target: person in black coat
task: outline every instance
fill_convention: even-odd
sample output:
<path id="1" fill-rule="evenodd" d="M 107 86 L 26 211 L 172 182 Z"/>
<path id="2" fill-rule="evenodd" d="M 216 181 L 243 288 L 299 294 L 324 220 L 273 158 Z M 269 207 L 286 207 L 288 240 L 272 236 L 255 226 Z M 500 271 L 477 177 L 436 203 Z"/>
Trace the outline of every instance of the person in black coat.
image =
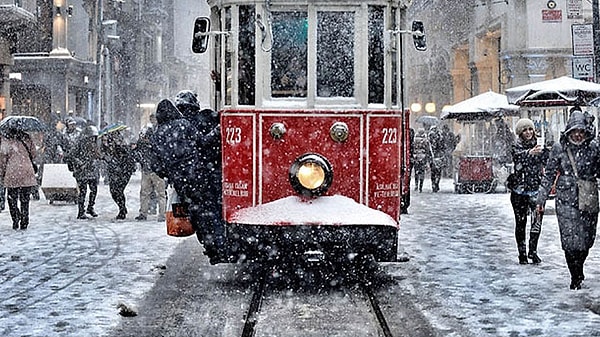
<path id="1" fill-rule="evenodd" d="M 561 136 L 559 143 L 553 144 L 539 191 L 537 202 L 538 211 L 544 211 L 544 204 L 548 197 L 557 173 L 559 174 L 556 183 L 556 214 L 558 221 L 562 248 L 564 252 L 571 279 L 570 289 L 575 290 L 581 289 L 584 276 L 583 267 L 591 248 L 595 242 L 598 218 L 598 195 L 597 180 L 600 175 L 600 146 L 595 138 L 595 129 L 593 125 L 593 116 L 579 111 L 573 111 Z M 588 193 L 581 193 L 585 184 L 590 186 Z M 580 202 L 585 200 L 589 202 L 587 207 Z"/>
<path id="2" fill-rule="evenodd" d="M 119 209 L 116 219 L 119 220 L 125 219 L 128 211 L 126 205 L 125 189 L 129 182 L 132 175 L 136 169 L 136 164 L 131 149 L 126 143 L 121 131 L 116 131 L 105 134 L 101 137 L 102 141 L 101 150 L 102 158 L 105 164 L 106 174 L 106 179 L 108 180 L 109 190 L 112 198 L 117 205 Z"/>
<path id="3" fill-rule="evenodd" d="M 77 219 L 88 219 L 86 212 L 93 217 L 99 216 L 95 211 L 94 207 L 97 194 L 100 174 L 99 166 L 100 156 L 100 150 L 97 142 L 98 130 L 95 126 L 87 126 L 83 131 L 70 150 L 66 154 L 64 159 L 67 164 L 68 169 L 73 172 L 73 176 L 77 183 L 79 192 L 78 197 L 78 212 Z M 85 203 L 88 187 L 89 187 L 88 207 L 86 211 Z"/>
<path id="4" fill-rule="evenodd" d="M 528 264 L 528 258 L 535 264 L 541 263 L 541 260 L 537 254 L 537 249 L 542 223 L 542 213 L 536 212 L 536 199 L 544 167 L 548 158 L 549 151 L 544 146 L 538 145 L 533 121 L 524 117 L 518 121 L 515 128 L 515 132 L 517 139 L 512 148 L 512 155 L 514 166 L 514 171 L 511 178 L 512 183 L 509 187 L 511 191 L 510 199 L 515 217 L 515 235 L 519 256 L 519 264 Z M 527 218 L 529 213 L 535 215 L 531 224 L 529 243 L 529 253 L 527 253 L 526 234 Z"/>
<path id="5" fill-rule="evenodd" d="M 168 179 L 168 183 L 173 185 L 179 196 L 189 203 L 189 209 L 190 219 L 199 239 L 204 245 L 211 262 L 215 263 L 220 262 L 222 257 L 226 255 L 224 249 L 222 228 L 221 181 L 214 181 L 216 175 L 220 175 L 220 167 L 210 160 L 214 155 L 207 150 L 203 151 L 202 134 L 177 108 L 169 99 L 163 99 L 158 104 L 156 114 L 158 125 L 151 139 L 157 158 L 153 170 L 159 175 Z"/>

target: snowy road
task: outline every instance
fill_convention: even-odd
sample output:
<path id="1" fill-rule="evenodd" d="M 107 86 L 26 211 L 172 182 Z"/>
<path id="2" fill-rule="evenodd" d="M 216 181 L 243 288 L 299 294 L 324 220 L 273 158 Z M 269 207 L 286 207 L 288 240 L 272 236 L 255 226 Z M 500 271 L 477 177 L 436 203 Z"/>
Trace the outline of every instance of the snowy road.
<path id="1" fill-rule="evenodd" d="M 13 231 L 8 209 L 0 213 L 0 336 L 10 337 L 15 336 L 100 336 L 110 327 L 116 325 L 120 319 L 116 307 L 119 302 L 136 303 L 153 284 L 163 270 L 164 263 L 181 239 L 167 237 L 164 222 L 157 222 L 155 217 L 150 217 L 151 221 L 139 222 L 134 220 L 138 210 L 139 174 L 134 176 L 126 191 L 129 211 L 128 219 L 124 221 L 113 220 L 117 212 L 116 206 L 109 195 L 108 186 L 100 185 L 96 209 L 100 216 L 92 220 L 76 220 L 77 205 L 57 202 L 50 206 L 46 200 L 32 201 L 29 228 L 25 231 Z"/>
<path id="2" fill-rule="evenodd" d="M 432 194 L 426 181 L 423 194 L 413 194 L 410 214 L 403 217 L 400 233 L 401 248 L 411 256 L 411 261 L 405 264 L 395 264 L 387 266 L 389 273 L 407 276 L 400 283 L 420 299 L 419 306 L 444 336 L 462 337 L 471 336 L 545 336 L 549 337 L 600 336 L 600 246 L 593 247 L 585 266 L 586 279 L 582 290 L 576 291 L 569 290 L 570 278 L 561 248 L 556 217 L 553 211 L 553 202 L 547 205 L 547 214 L 544 218 L 538 252 L 543 261 L 540 265 L 519 265 L 514 237 L 514 218 L 507 193 L 459 195 L 452 193 L 452 181 L 444 180 L 441 193 Z"/>
<path id="3" fill-rule="evenodd" d="M 424 193 L 413 195 L 410 214 L 403 216 L 400 234 L 400 248 L 412 258 L 409 262 L 383 265 L 398 285 L 388 292 L 386 303 L 393 306 L 398 297 L 407 296 L 415 299 L 415 304 L 431 322 L 441 336 L 457 337 L 482 336 L 549 336 L 553 337 L 600 336 L 600 247 L 593 247 L 585 267 L 586 277 L 583 290 L 569 291 L 569 277 L 560 245 L 555 215 L 549 213 L 545 218 L 538 252 L 544 261 L 541 265 L 518 265 L 514 235 L 514 222 L 508 194 L 455 195 L 451 180 L 442 180 L 442 193 L 430 194 L 427 183 Z M 153 216 L 146 222 L 134 221 L 138 206 L 139 176 L 135 176 L 127 190 L 129 213 L 126 221 L 114 221 L 117 210 L 109 196 L 107 186 L 101 185 L 97 208 L 100 218 L 86 221 L 76 220 L 76 205 L 49 204 L 44 200 L 32 202 L 30 228 L 25 232 L 13 232 L 7 210 L 0 213 L 0 336 L 104 336 L 148 313 L 142 313 L 136 318 L 120 317 L 116 308 L 120 301 L 137 306 L 141 304 L 157 281 L 184 267 L 172 268 L 166 265 L 169 257 L 182 242 L 200 252 L 194 238 L 180 239 L 166 236 L 164 225 Z M 212 297 L 203 301 L 199 331 L 236 331 L 240 317 L 213 316 L 214 310 L 223 311 L 223 303 L 238 307 L 246 302 L 234 297 L 231 302 L 218 276 L 221 272 L 234 278 L 240 266 L 209 266 L 203 256 L 199 256 L 201 268 L 187 271 L 203 273 L 205 280 L 202 285 Z M 283 308 L 284 312 L 294 313 L 294 308 Z M 243 286 L 237 290 L 244 297 Z"/>

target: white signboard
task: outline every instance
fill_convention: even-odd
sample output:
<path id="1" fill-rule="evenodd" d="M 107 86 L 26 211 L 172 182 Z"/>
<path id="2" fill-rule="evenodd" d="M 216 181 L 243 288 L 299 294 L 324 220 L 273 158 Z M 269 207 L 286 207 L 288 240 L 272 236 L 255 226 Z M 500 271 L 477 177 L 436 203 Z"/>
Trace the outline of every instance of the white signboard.
<path id="1" fill-rule="evenodd" d="M 567 19 L 583 19 L 583 17 L 582 0 L 567 0 Z"/>
<path id="2" fill-rule="evenodd" d="M 573 78 L 581 80 L 592 81 L 594 80 L 594 73 L 593 56 L 587 56 L 583 57 L 573 57 L 572 62 L 572 66 Z"/>
<path id="3" fill-rule="evenodd" d="M 582 55 L 594 55 L 593 31 L 592 24 L 572 24 L 572 35 L 573 55 L 577 56 Z"/>

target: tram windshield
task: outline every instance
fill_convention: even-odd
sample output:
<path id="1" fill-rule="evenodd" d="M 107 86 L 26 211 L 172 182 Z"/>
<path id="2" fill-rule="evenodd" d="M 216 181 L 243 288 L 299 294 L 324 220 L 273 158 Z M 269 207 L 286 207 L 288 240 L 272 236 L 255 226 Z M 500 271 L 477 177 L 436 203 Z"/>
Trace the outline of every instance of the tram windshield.
<path id="1" fill-rule="evenodd" d="M 273 44 L 271 66 L 271 71 L 272 97 L 307 97 L 307 67 L 308 63 L 307 58 L 308 18 L 306 12 L 275 12 L 273 15 Z"/>

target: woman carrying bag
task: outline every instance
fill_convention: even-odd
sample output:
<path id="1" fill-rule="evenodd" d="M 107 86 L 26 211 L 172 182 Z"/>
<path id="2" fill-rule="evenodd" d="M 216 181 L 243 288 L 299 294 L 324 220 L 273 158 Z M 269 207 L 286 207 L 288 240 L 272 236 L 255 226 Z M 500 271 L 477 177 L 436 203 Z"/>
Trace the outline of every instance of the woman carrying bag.
<path id="1" fill-rule="evenodd" d="M 600 159 L 600 151 L 595 136 L 592 116 L 576 110 L 572 112 L 559 142 L 553 145 L 539 191 L 537 201 L 537 212 L 544 212 L 544 204 L 548 197 L 557 173 L 559 174 L 556 184 L 556 212 L 560 233 L 561 243 L 571 278 L 570 289 L 575 290 L 581 289 L 584 278 L 583 265 L 595 240 L 598 218 L 598 194 L 597 179 L 599 175 Z"/>

